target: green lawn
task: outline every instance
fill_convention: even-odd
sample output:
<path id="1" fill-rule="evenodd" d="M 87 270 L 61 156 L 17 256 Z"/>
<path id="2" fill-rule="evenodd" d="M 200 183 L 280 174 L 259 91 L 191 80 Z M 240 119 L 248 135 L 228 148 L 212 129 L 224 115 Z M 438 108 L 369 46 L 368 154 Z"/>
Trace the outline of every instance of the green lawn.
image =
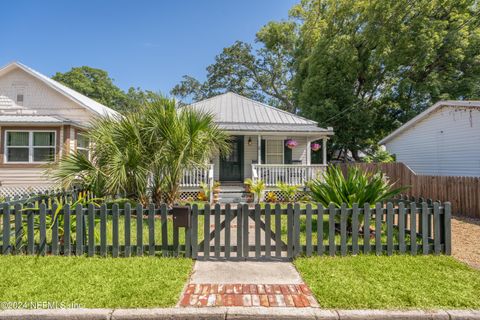
<path id="1" fill-rule="evenodd" d="M 175 305 L 188 278 L 193 264 L 192 259 L 166 258 L 130 258 L 126 259 L 100 258 L 53 257 L 0 256 L 0 302 L 26 302 L 33 301 L 38 302 L 75 303 L 87 308 L 112 308 L 121 307 L 125 308 L 144 307 L 167 307 Z"/>
<path id="2" fill-rule="evenodd" d="M 442 256 L 390 256 L 352 256 L 350 257 L 325 257 L 303 258 L 297 259 L 294 263 L 305 281 L 310 286 L 322 308 L 363 309 L 371 309 L 452 308 L 480 308 L 480 271 L 474 270 L 450 257 Z"/>

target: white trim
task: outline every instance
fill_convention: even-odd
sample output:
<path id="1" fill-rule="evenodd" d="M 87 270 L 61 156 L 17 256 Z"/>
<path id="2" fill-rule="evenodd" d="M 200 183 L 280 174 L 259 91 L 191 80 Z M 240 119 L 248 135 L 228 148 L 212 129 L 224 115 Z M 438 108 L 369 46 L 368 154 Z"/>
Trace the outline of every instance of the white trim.
<path id="1" fill-rule="evenodd" d="M 56 157 L 57 151 L 57 131 L 48 129 L 42 130 L 31 130 L 21 129 L 17 130 L 13 129 L 14 130 L 8 129 L 10 130 L 5 130 L 4 137 L 4 150 L 3 148 L 4 154 L 4 164 L 46 164 L 51 162 L 41 161 L 34 161 L 34 149 L 45 148 L 54 149 L 54 157 L 53 162 L 56 160 L 57 156 Z M 8 146 L 7 139 L 7 135 L 11 132 L 29 132 L 29 142 L 28 146 Z M 33 136 L 35 132 L 47 132 L 54 133 L 54 142 L 53 146 L 33 146 Z M 13 148 L 13 149 L 17 148 L 28 149 L 28 153 L 29 161 L 8 161 L 8 148 Z"/>
<path id="2" fill-rule="evenodd" d="M 384 138 L 379 141 L 379 144 L 384 144 L 393 138 L 398 135 L 425 118 L 438 109 L 444 106 L 459 107 L 469 107 L 480 108 L 480 101 L 439 101 L 418 115 L 407 122 Z"/>

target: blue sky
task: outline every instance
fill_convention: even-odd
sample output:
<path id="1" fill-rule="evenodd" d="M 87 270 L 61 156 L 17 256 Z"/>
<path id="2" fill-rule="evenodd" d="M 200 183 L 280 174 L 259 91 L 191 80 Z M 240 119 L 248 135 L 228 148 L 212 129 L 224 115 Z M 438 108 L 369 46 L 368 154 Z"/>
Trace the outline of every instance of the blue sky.
<path id="1" fill-rule="evenodd" d="M 231 45 L 236 40 L 253 42 L 256 31 L 268 21 L 286 19 L 290 9 L 298 0 L 196 0 L 144 1 L 140 0 L 98 1 L 89 0 L 75 1 L 66 0 L 32 1 L 15 0 L 3 2 L 2 9 L 4 13 L 0 21 L 0 66 L 12 61 L 19 61 L 49 76 L 58 71 L 64 72 L 75 66 L 86 65 L 107 70 L 118 86 L 124 89 L 132 86 L 166 93 L 181 80 L 181 75 L 188 74 L 201 79 L 205 78 L 205 68 L 214 61 L 214 57 L 225 47 Z"/>

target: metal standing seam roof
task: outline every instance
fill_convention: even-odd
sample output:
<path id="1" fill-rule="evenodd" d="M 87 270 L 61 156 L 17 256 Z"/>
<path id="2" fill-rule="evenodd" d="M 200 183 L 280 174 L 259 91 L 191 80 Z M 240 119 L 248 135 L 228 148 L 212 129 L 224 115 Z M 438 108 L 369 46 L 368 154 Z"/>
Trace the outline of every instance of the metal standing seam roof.
<path id="1" fill-rule="evenodd" d="M 41 81 L 63 95 L 88 109 L 100 115 L 105 116 L 110 116 L 117 117 L 121 115 L 118 112 L 93 100 L 78 92 L 54 80 L 19 62 L 13 62 L 4 67 L 0 69 L 0 73 L 3 71 L 8 70 L 14 67 L 18 67 Z"/>
<path id="2" fill-rule="evenodd" d="M 226 130 L 239 131 L 281 131 L 304 132 L 332 132 L 331 128 L 326 129 L 318 127 L 317 122 L 302 117 L 231 92 L 223 94 L 191 104 L 190 107 L 210 113 L 214 115 L 215 122 L 222 128 Z"/>

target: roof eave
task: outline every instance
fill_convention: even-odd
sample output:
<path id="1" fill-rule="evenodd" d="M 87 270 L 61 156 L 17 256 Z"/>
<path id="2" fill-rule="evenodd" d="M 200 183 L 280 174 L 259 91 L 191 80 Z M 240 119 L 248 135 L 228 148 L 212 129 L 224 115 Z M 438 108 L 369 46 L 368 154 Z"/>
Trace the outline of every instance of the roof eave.
<path id="1" fill-rule="evenodd" d="M 405 131 L 411 127 L 416 123 L 422 120 L 427 117 L 438 109 L 445 106 L 456 107 L 454 106 L 463 107 L 480 107 L 480 101 L 456 101 L 448 100 L 446 101 L 439 101 L 401 126 L 388 135 L 384 138 L 379 141 L 379 144 L 382 145 L 386 143 Z"/>

